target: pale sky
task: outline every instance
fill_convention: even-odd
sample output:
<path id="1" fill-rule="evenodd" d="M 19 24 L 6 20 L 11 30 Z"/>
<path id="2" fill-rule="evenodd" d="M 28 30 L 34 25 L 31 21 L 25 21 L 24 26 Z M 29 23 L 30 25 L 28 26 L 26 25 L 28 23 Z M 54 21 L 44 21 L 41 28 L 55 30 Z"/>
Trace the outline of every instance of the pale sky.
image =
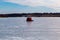
<path id="1" fill-rule="evenodd" d="M 0 0 L 0 13 L 16 13 L 14 12 L 19 13 L 25 13 L 28 12 L 26 13 L 31 12 L 29 13 L 34 12 L 60 12 L 60 0 Z"/>

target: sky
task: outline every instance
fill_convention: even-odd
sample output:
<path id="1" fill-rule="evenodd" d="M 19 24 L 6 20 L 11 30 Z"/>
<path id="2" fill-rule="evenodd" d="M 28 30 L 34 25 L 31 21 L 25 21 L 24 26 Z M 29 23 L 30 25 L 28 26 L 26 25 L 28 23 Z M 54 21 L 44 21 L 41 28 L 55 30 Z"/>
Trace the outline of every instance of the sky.
<path id="1" fill-rule="evenodd" d="M 37 13 L 41 12 L 43 13 L 44 12 L 60 12 L 60 0 L 0 0 L 0 13 L 4 14 L 5 13 L 34 13 L 39 12 Z"/>

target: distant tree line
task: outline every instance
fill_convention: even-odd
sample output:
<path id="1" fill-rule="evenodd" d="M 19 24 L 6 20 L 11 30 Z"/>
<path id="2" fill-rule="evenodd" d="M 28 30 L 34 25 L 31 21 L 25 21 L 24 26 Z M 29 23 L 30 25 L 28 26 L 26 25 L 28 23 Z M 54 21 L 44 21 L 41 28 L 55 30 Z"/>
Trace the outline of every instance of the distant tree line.
<path id="1" fill-rule="evenodd" d="M 60 13 L 12 13 L 10 14 L 0 14 L 0 17 L 28 17 L 26 16 L 31 15 L 33 17 L 60 17 Z"/>

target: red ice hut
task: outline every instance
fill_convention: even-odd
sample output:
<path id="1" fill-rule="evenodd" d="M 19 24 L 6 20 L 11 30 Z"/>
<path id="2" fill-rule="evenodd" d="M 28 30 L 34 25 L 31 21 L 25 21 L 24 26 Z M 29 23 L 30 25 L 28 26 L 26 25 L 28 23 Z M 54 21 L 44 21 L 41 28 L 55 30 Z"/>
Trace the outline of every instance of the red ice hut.
<path id="1" fill-rule="evenodd" d="M 28 21 L 33 21 L 31 15 L 28 15 L 27 19 L 25 20 Z"/>

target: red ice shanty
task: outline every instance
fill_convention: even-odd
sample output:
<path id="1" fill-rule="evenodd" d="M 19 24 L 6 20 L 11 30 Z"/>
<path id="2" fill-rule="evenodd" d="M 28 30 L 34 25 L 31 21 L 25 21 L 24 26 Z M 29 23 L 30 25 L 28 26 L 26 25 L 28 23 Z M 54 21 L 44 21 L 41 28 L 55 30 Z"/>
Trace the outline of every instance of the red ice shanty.
<path id="1" fill-rule="evenodd" d="M 28 15 L 27 19 L 25 20 L 28 21 L 33 21 L 31 15 Z"/>

